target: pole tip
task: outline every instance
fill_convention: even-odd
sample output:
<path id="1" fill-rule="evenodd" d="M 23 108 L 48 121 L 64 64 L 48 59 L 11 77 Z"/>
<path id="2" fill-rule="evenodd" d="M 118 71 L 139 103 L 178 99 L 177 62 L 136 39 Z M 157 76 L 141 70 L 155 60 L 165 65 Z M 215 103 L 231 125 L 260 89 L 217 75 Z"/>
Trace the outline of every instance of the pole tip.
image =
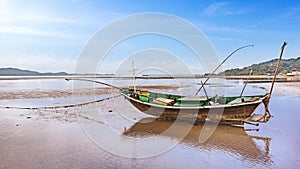
<path id="1" fill-rule="evenodd" d="M 285 41 L 284 42 L 282 46 L 282 49 L 289 43 Z"/>

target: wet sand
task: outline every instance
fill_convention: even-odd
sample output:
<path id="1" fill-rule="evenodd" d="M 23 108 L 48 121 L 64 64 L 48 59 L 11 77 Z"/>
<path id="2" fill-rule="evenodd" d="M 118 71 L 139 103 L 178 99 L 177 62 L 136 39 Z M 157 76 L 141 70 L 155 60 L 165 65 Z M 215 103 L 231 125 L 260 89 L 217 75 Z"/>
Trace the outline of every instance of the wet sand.
<path id="1" fill-rule="evenodd" d="M 283 95 L 300 96 L 300 82 L 284 82 L 280 83 L 275 83 L 273 92 L 275 92 L 272 94 Z M 268 91 L 270 89 L 271 85 L 271 83 L 260 83 L 258 84 L 249 84 L 249 85 L 260 88 L 264 89 Z"/>
<path id="2" fill-rule="evenodd" d="M 114 90 L 110 88 L 104 87 L 100 88 L 88 89 L 76 89 L 76 92 L 72 89 L 56 90 L 46 90 L 48 91 L 43 90 L 35 91 L 37 90 L 31 91 L 0 91 L 0 100 L 18 99 L 41 98 L 55 98 L 66 97 L 94 95 L 111 94 L 119 92 L 117 91 L 119 90 Z M 285 82 L 283 83 L 276 83 L 274 89 L 274 94 L 285 95 L 300 95 L 300 82 Z M 155 85 L 144 85 L 142 86 L 138 86 L 136 87 L 140 89 L 151 90 L 162 90 L 160 89 L 169 90 L 174 90 L 184 86 Z M 264 90 L 268 91 L 271 85 L 270 83 L 260 83 L 256 84 L 255 83 L 251 84 L 247 84 L 250 86 L 263 89 Z M 217 87 L 230 87 L 233 85 L 220 85 Z M 211 87 L 215 87 L 217 85 L 210 85 Z"/>
<path id="3" fill-rule="evenodd" d="M 139 159 L 122 157 L 111 153 L 98 146 L 92 138 L 87 136 L 80 120 L 89 120 L 97 126 L 108 125 L 123 137 L 123 135 L 141 139 L 153 137 L 160 142 L 181 140 L 174 134 L 161 134 L 173 124 L 169 122 L 151 120 L 146 123 L 148 116 L 140 113 L 121 97 L 116 98 L 85 106 L 63 109 L 43 110 L 0 109 L 1 114 L 0 121 L 0 149 L 1 153 L 0 168 L 285 168 L 298 168 L 300 164 L 299 156 L 300 152 L 298 144 L 300 140 L 299 133 L 300 127 L 297 120 L 300 113 L 298 107 L 300 82 L 275 84 L 274 95 L 271 101 L 271 112 L 274 117 L 270 122 L 259 127 L 260 132 L 246 132 L 240 128 L 219 127 L 209 140 L 203 144 L 198 142 L 199 132 L 204 127 L 195 125 L 188 134 L 179 144 L 168 151 L 157 156 Z M 18 100 L 23 100 L 26 104 L 27 100 L 33 100 L 33 106 L 51 99 L 69 98 L 83 96 L 101 95 L 101 99 L 116 93 L 109 88 L 97 88 L 95 89 L 78 89 L 75 96 L 72 89 L 63 90 L 17 91 L 1 91 L 0 101 L 6 101 L 1 104 L 14 103 Z M 149 85 L 143 88 L 148 89 L 158 90 L 162 89 L 175 90 L 179 87 L 164 85 Z M 270 83 L 266 84 L 248 84 L 251 86 L 269 89 Z M 73 103 L 73 99 L 61 103 L 58 99 L 57 104 Z M 180 123 L 178 127 L 182 128 L 188 124 Z M 157 143 L 153 143 L 154 149 Z M 87 99 L 94 99 L 92 96 Z"/>
<path id="4" fill-rule="evenodd" d="M 109 94 L 113 94 L 118 92 L 118 90 L 106 87 L 100 87 L 102 88 L 97 88 L 89 89 L 91 88 L 79 89 L 74 89 L 54 90 L 42 90 L 16 91 L 0 91 L 0 100 L 19 99 L 40 98 L 57 98 L 64 97 L 83 96 L 98 95 Z M 170 90 L 174 90 L 179 88 L 179 86 L 158 85 L 144 85 L 142 86 L 137 86 L 137 88 L 142 89 L 149 90 L 153 89 L 160 90 L 158 89 Z"/>

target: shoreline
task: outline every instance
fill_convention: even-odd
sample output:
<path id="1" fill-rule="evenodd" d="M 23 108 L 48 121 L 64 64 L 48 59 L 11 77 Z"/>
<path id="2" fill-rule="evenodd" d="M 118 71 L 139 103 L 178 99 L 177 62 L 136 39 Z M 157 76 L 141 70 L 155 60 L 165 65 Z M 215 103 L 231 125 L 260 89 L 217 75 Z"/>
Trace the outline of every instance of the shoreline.
<path id="1" fill-rule="evenodd" d="M 249 77 L 247 76 L 249 75 L 232 75 L 228 76 L 214 75 L 210 77 L 211 76 L 203 75 L 193 75 L 195 76 L 187 75 L 176 75 L 174 76 L 137 76 L 134 78 L 139 79 L 194 79 L 209 78 L 207 77 L 214 78 L 230 79 L 237 80 L 249 79 L 252 80 L 268 80 L 273 79 L 273 76 L 263 75 L 253 75 Z M 71 75 L 69 76 L 0 76 L 0 80 L 23 80 L 44 79 L 55 79 L 76 78 L 91 78 L 95 79 L 99 78 L 116 79 L 132 79 L 132 76 L 102 76 L 94 75 L 96 76 L 86 75 L 88 76 L 82 75 L 77 75 L 73 76 Z M 276 81 L 279 80 L 283 80 L 295 82 L 300 82 L 300 76 L 295 76 L 277 75 Z"/>
<path id="2" fill-rule="evenodd" d="M 118 93 L 118 90 L 107 87 L 99 87 L 95 88 L 83 88 L 77 89 L 74 92 L 73 89 L 55 89 L 37 90 L 15 91 L 0 91 L 0 100 L 5 100 L 24 99 L 28 99 L 51 98 L 64 98 L 76 96 L 88 96 L 95 95 L 114 94 Z M 285 82 L 277 83 L 276 81 L 275 85 L 274 94 L 296 96 L 300 96 L 300 82 Z M 173 85 L 141 85 L 136 88 L 147 90 L 175 90 L 180 89 L 186 85 L 179 86 Z M 271 85 L 271 83 L 260 82 L 256 83 L 252 82 L 247 85 L 257 88 L 261 88 L 268 91 Z"/>

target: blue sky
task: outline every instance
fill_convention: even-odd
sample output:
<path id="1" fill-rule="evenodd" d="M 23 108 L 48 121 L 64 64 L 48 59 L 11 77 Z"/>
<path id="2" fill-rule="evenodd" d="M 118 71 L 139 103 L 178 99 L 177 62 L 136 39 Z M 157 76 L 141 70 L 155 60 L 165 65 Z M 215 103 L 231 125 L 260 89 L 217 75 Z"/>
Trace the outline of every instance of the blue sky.
<path id="1" fill-rule="evenodd" d="M 209 39 L 219 55 L 220 60 L 224 59 L 230 52 L 239 47 L 248 44 L 256 45 L 252 48 L 246 49 L 238 53 L 228 60 L 224 66 L 226 68 L 241 67 L 264 61 L 278 57 L 283 40 L 289 42 L 284 55 L 285 58 L 300 57 L 300 30 L 300 1 L 267 1 L 237 1 L 226 1 L 198 0 L 194 1 L 156 0 L 108 0 L 104 1 L 74 0 L 30 0 L 26 1 L 16 0 L 1 0 L 0 3 L 0 67 L 17 67 L 23 69 L 29 69 L 44 72 L 51 71 L 55 72 L 60 71 L 73 72 L 78 58 L 83 47 L 91 36 L 106 25 L 119 18 L 137 13 L 150 12 L 158 12 L 170 14 L 184 19 L 193 24 L 203 32 Z M 111 59 L 107 59 L 107 66 L 103 68 L 103 73 L 107 73 L 114 70 L 111 69 L 119 58 L 110 54 Z M 195 73 L 203 73 L 201 69 L 197 69 L 201 64 L 190 61 L 189 66 L 194 68 Z"/>

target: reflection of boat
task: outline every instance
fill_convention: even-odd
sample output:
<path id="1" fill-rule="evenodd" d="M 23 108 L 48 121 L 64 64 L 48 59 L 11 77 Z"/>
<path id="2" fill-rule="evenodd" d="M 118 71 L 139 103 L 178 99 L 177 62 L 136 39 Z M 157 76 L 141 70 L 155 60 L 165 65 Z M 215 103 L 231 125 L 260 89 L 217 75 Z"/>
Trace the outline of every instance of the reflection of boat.
<path id="1" fill-rule="evenodd" d="M 124 131 L 124 135 L 133 137 L 144 138 L 152 136 L 156 136 L 167 137 L 173 139 L 180 139 L 181 137 L 179 133 L 183 134 L 177 130 L 185 129 L 190 127 L 190 129 L 186 135 L 180 142 L 186 145 L 196 147 L 200 149 L 212 149 L 224 151 L 240 155 L 246 159 L 250 159 L 261 160 L 265 162 L 270 160 L 269 154 L 269 150 L 270 138 L 259 137 L 253 136 L 248 135 L 243 128 L 223 125 L 218 126 L 214 131 L 212 135 L 203 143 L 198 142 L 200 133 L 202 130 L 206 130 L 211 125 L 201 125 L 191 126 L 190 124 L 182 122 L 178 122 L 174 123 L 169 121 L 163 121 L 151 118 L 147 118 L 141 120 L 132 126 L 131 128 Z M 260 140 L 265 142 L 264 149 L 256 144 L 254 140 Z"/>

